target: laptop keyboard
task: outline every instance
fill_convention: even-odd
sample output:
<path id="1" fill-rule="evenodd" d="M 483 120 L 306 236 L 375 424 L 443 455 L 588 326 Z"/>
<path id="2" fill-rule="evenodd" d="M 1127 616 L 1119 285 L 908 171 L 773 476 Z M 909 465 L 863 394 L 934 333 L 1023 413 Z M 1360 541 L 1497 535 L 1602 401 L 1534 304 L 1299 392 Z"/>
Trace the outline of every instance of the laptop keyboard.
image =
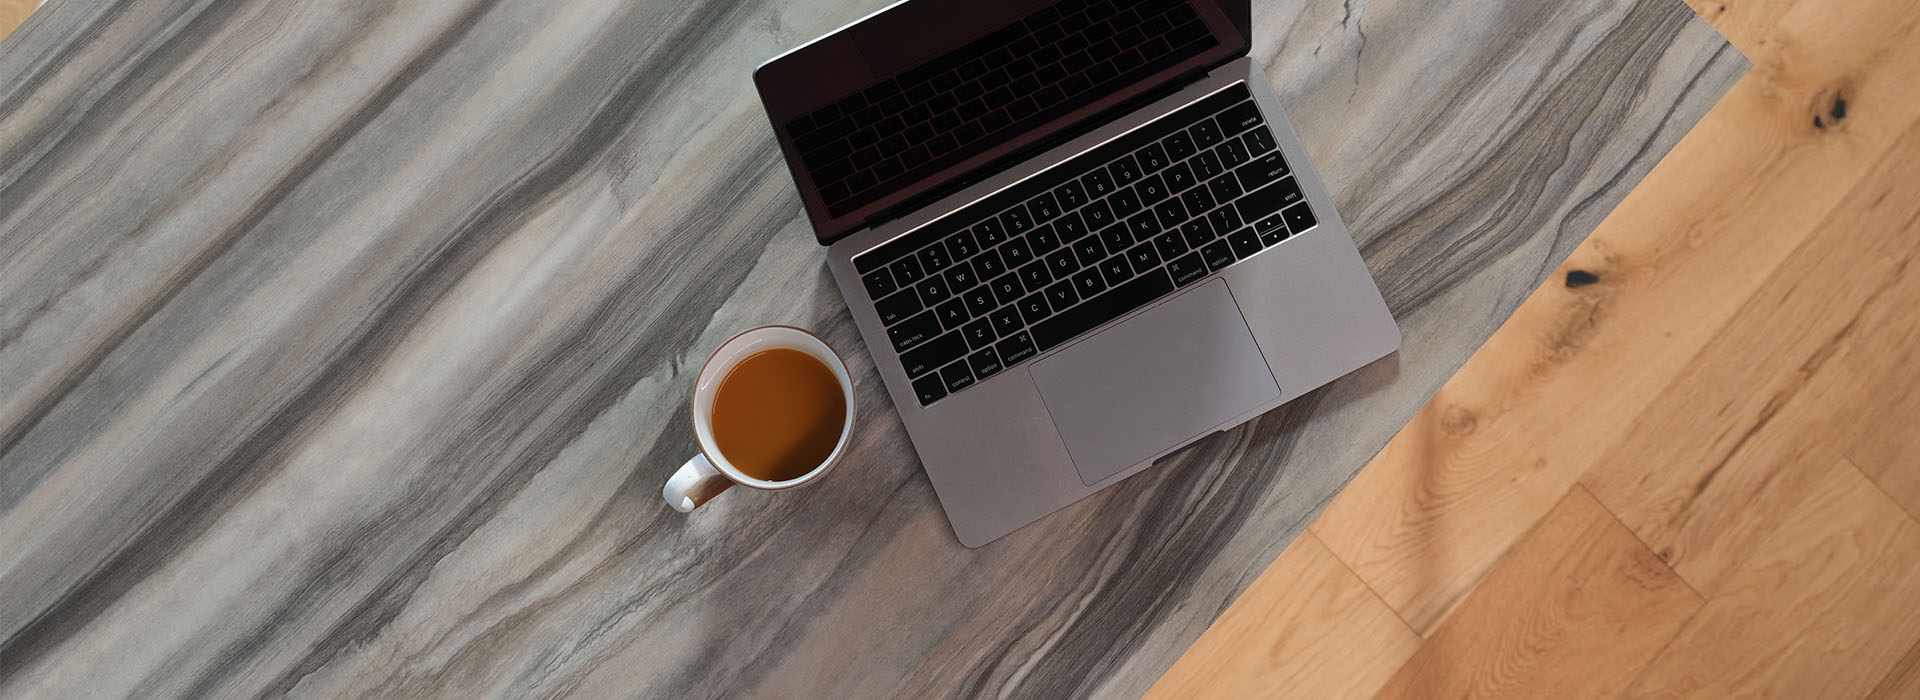
<path id="1" fill-rule="evenodd" d="M 833 216 L 840 216 L 879 197 L 992 148 L 1133 81 L 1203 52 L 1218 44 L 1193 8 L 1181 0 L 1064 0 L 927 63 L 788 122 L 786 128 L 825 205 Z"/>
<path id="2" fill-rule="evenodd" d="M 922 405 L 930 405 L 1316 225 L 1316 219 L 1245 85 L 1238 83 L 944 218 L 855 257 L 853 262 Z"/>

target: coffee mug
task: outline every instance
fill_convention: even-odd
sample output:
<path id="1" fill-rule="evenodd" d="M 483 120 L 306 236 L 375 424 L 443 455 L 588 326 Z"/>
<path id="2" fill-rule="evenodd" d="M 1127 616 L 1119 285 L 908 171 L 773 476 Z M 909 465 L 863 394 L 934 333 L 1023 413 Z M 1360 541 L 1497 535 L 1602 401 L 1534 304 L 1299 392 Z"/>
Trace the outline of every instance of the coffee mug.
<path id="1" fill-rule="evenodd" d="M 691 400 L 692 421 L 700 452 L 687 461 L 665 484 L 662 494 L 669 505 L 681 513 L 690 512 L 735 484 L 766 490 L 788 489 L 816 481 L 839 462 L 850 440 L 856 411 L 855 398 L 849 374 L 841 358 L 821 339 L 808 331 L 786 326 L 766 326 L 745 331 L 731 338 L 714 351 L 697 376 Z M 824 446 L 827 439 L 833 440 L 831 449 L 815 464 L 811 456 L 802 457 L 803 464 L 776 479 L 759 478 L 728 459 L 715 437 L 715 403 L 730 376 L 753 359 L 753 371 L 763 376 L 774 359 L 796 357 L 772 351 L 796 351 L 824 366 L 837 386 L 845 413 L 833 435 L 831 423 L 821 423 L 816 435 L 807 437 L 814 445 Z M 783 395 L 746 397 L 760 405 L 744 407 L 760 415 L 783 419 L 791 411 L 813 411 L 821 407 L 792 405 L 792 392 Z M 822 374 L 788 385 L 813 390 L 807 397 L 819 399 L 821 393 L 832 391 Z M 789 369 L 810 371 L 787 360 Z M 740 397 L 729 397 L 728 403 L 740 403 Z"/>

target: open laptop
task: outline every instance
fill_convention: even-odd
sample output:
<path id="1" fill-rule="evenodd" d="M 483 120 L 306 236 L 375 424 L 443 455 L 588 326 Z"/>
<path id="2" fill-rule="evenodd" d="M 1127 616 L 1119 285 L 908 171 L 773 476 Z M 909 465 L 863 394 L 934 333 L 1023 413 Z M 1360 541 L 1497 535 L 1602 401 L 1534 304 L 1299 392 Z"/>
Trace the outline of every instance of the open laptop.
<path id="1" fill-rule="evenodd" d="M 1233 427 L 1396 350 L 1400 332 L 1259 65 L 1248 57 L 1251 22 L 1246 0 L 906 0 L 770 60 L 755 71 L 755 81 L 830 268 L 961 543 L 976 548 L 1152 465 L 1155 460 L 1209 434 Z"/>

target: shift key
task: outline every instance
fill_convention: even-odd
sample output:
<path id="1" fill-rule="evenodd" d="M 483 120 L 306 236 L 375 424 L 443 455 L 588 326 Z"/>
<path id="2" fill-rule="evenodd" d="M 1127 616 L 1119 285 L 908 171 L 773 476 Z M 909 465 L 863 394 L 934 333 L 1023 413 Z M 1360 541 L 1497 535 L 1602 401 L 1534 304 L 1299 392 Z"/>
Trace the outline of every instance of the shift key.
<path id="1" fill-rule="evenodd" d="M 1042 353 L 1098 326 L 1141 307 L 1173 290 L 1173 282 L 1164 269 L 1155 269 L 1148 273 L 1111 289 L 1065 312 L 1046 319 L 1032 328 L 1033 339 Z"/>
<path id="2" fill-rule="evenodd" d="M 1303 195 L 1295 179 L 1290 176 L 1280 181 L 1244 196 L 1235 203 L 1242 220 L 1248 222 L 1257 222 L 1271 214 L 1302 200 Z"/>

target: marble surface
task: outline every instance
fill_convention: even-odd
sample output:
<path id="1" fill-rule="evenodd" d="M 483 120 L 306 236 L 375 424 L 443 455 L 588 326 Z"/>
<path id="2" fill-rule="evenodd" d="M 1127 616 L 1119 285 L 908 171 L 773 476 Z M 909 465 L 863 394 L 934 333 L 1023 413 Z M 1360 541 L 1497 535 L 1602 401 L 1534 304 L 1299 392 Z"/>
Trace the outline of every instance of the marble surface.
<path id="1" fill-rule="evenodd" d="M 1367 0 L 1258 3 L 1256 47 L 1406 334 L 1402 352 L 986 547 L 968 551 L 955 540 L 889 404 L 866 401 L 850 460 L 821 484 L 791 493 L 730 492 L 690 517 L 668 510 L 658 489 L 694 448 L 684 402 L 703 357 L 738 329 L 775 322 L 814 328 L 845 351 L 862 396 L 885 397 L 813 242 L 748 78 L 757 62 L 876 9 L 883 1 L 554 0 L 52 2 L 0 44 L 0 697 L 1131 697 L 1145 689 L 1723 93 L 1749 64 L 1678 0 L 1538 2 Z"/>

